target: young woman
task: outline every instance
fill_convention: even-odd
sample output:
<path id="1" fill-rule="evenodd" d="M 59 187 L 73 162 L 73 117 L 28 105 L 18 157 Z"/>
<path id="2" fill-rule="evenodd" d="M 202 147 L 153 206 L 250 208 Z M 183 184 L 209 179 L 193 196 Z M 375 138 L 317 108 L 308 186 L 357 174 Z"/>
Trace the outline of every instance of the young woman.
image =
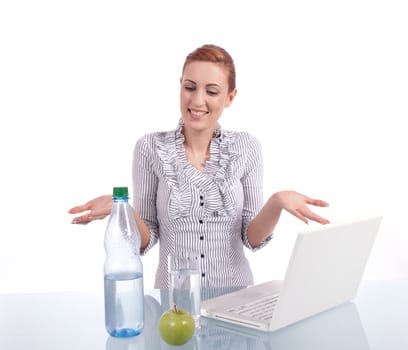
<path id="1" fill-rule="evenodd" d="M 135 146 L 133 164 L 133 205 L 135 218 L 142 238 L 142 253 L 144 254 L 160 241 L 160 259 L 156 275 L 155 288 L 167 288 L 167 255 L 183 251 L 197 252 L 201 260 L 201 284 L 203 288 L 246 286 L 253 284 L 253 276 L 244 252 L 244 246 L 252 250 L 259 249 L 269 242 L 283 208 L 306 223 L 311 220 L 324 224 L 329 222 L 309 209 L 308 205 L 323 207 L 328 205 L 325 201 L 311 198 L 294 191 L 283 191 L 275 193 L 264 204 L 263 197 L 263 175 L 261 146 L 255 137 L 246 132 L 235 132 L 222 129 L 218 122 L 224 109 L 230 106 L 237 94 L 235 83 L 236 76 L 234 62 L 227 51 L 215 45 L 205 45 L 198 48 L 187 56 L 182 71 L 180 95 L 181 120 L 175 130 L 147 134 L 138 140 Z M 82 214 L 72 219 L 74 224 L 86 224 L 96 219 L 102 219 L 111 213 L 112 195 L 104 195 L 69 210 L 70 214 Z"/>

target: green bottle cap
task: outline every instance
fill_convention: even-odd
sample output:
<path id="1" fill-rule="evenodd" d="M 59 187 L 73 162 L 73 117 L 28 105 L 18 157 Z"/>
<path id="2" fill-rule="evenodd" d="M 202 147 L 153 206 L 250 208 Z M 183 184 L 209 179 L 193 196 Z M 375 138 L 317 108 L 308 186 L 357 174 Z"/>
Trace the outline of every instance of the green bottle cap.
<path id="1" fill-rule="evenodd" d="M 113 197 L 120 197 L 118 198 L 128 197 L 128 187 L 114 187 L 113 190 Z"/>

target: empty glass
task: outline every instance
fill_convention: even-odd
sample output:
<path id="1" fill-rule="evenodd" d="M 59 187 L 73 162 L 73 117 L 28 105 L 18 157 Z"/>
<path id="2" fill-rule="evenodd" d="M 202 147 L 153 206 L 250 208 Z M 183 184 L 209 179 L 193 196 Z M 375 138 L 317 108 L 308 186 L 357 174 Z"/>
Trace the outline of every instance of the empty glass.
<path id="1" fill-rule="evenodd" d="M 175 304 L 179 309 L 183 309 L 190 312 L 195 321 L 197 329 L 199 327 L 200 309 L 200 264 L 199 255 L 191 253 L 190 254 L 184 253 L 186 254 L 174 255 L 169 255 L 168 259 L 169 275 L 169 307 L 172 308 Z"/>

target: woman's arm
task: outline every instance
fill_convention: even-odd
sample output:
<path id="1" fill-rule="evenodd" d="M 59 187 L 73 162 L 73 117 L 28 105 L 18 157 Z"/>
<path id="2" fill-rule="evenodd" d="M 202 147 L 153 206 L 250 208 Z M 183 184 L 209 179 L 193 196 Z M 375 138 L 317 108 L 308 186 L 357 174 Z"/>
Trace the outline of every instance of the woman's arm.
<path id="1" fill-rule="evenodd" d="M 148 226 L 139 216 L 134 208 L 133 207 L 133 212 L 136 222 L 141 238 L 141 249 L 143 252 L 148 245 L 150 240 L 150 231 Z"/>
<path id="2" fill-rule="evenodd" d="M 103 195 L 89 201 L 84 204 L 76 206 L 67 211 L 71 214 L 82 214 L 82 215 L 75 217 L 72 221 L 73 224 L 81 224 L 85 225 L 95 220 L 99 220 L 103 219 L 108 216 L 111 212 L 113 204 L 112 195 Z M 147 245 L 149 241 L 150 237 L 149 229 L 148 227 L 139 216 L 133 208 L 133 212 L 136 222 L 137 226 L 141 236 L 141 249 L 144 249 Z M 81 213 L 86 212 L 85 215 Z"/>
<path id="3" fill-rule="evenodd" d="M 248 228 L 248 240 L 252 247 L 257 247 L 268 237 L 272 234 L 275 227 L 279 220 L 282 210 L 284 209 L 307 224 L 309 220 L 313 220 L 322 224 L 328 224 L 328 220 L 314 213 L 307 205 L 311 205 L 321 207 L 327 207 L 328 203 L 319 199 L 314 199 L 294 191 L 282 191 L 274 194 L 267 201 L 258 214 L 251 222 Z"/>

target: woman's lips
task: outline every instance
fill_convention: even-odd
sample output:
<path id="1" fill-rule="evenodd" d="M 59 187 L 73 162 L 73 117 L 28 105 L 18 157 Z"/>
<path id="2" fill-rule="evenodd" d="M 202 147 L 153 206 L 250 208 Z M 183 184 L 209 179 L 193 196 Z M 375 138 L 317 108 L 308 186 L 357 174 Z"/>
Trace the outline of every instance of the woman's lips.
<path id="1" fill-rule="evenodd" d="M 195 120 L 199 120 L 202 117 L 208 113 L 206 111 L 202 111 L 194 110 L 189 109 L 189 111 L 191 118 Z"/>

